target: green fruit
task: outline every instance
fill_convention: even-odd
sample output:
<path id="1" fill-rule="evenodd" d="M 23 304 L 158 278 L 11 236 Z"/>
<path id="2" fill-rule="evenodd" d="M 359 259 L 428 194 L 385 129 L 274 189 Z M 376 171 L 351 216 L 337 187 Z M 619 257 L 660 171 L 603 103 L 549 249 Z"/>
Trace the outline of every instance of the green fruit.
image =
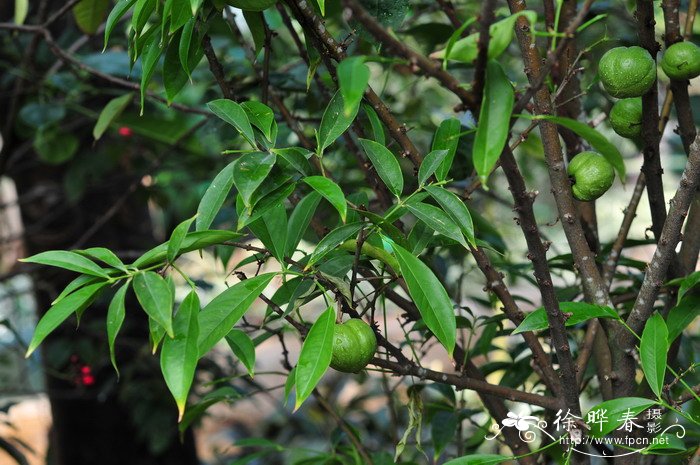
<path id="1" fill-rule="evenodd" d="M 612 166 L 603 156 L 598 153 L 589 151 L 578 153 L 570 162 L 567 171 L 573 181 L 572 191 L 575 198 L 582 201 L 591 201 L 596 199 L 603 195 L 611 186 L 614 180 L 614 170 Z"/>
<path id="2" fill-rule="evenodd" d="M 272 6 L 276 3 L 276 0 L 226 0 L 227 4 L 234 7 L 249 11 L 263 11 Z"/>
<path id="3" fill-rule="evenodd" d="M 373 329 L 361 319 L 352 319 L 342 324 L 336 324 L 335 329 L 332 353 L 331 367 L 339 371 L 349 373 L 354 373 L 363 369 L 373 357 L 377 347 L 377 341 Z"/>
<path id="4" fill-rule="evenodd" d="M 621 136 L 628 138 L 636 138 L 641 135 L 642 115 L 642 100 L 640 96 L 635 98 L 621 99 L 614 104 L 609 115 L 610 123 L 614 131 Z"/>
<path id="5" fill-rule="evenodd" d="M 678 80 L 688 80 L 700 75 L 700 48 L 692 42 L 680 42 L 672 45 L 666 50 L 661 62 L 661 66 L 664 71 L 671 79 Z"/>
<path id="6" fill-rule="evenodd" d="M 614 97 L 622 98 L 643 96 L 654 84 L 656 79 L 656 63 L 647 50 L 637 46 L 630 47 L 617 47 L 606 52 L 602 57 L 599 63 L 599 73 L 601 81 L 607 92 Z"/>

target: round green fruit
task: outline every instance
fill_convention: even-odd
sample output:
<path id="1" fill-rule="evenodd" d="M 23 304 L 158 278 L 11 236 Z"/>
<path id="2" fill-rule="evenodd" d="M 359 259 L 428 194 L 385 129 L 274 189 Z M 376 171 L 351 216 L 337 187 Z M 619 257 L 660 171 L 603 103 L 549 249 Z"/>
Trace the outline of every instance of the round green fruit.
<path id="1" fill-rule="evenodd" d="M 599 73 L 601 81 L 607 92 L 614 97 L 619 98 L 638 97 L 643 95 L 654 85 L 656 78 L 656 63 L 647 50 L 637 46 L 630 47 L 616 47 L 606 52 L 602 57 L 599 63 Z"/>
<path id="2" fill-rule="evenodd" d="M 614 131 L 621 136 L 632 139 L 641 136 L 642 118 L 642 101 L 641 97 L 622 99 L 614 103 L 609 115 L 610 123 Z"/>
<path id="3" fill-rule="evenodd" d="M 578 153 L 570 162 L 567 171 L 573 181 L 572 191 L 575 198 L 582 201 L 591 201 L 596 199 L 603 195 L 611 186 L 614 180 L 614 170 L 612 166 L 603 156 L 598 153 L 589 151 Z"/>
<path id="4" fill-rule="evenodd" d="M 234 7 L 249 11 L 263 11 L 269 8 L 275 4 L 277 0 L 226 0 L 227 4 Z"/>
<path id="5" fill-rule="evenodd" d="M 664 71 L 671 79 L 678 80 L 688 80 L 700 75 L 700 48 L 692 42 L 680 42 L 672 45 L 666 50 L 661 62 L 661 66 Z"/>
<path id="6" fill-rule="evenodd" d="M 377 347 L 377 342 L 375 334 L 371 326 L 360 319 L 352 319 L 344 323 L 335 325 L 334 339 L 332 353 L 331 367 L 339 371 L 349 373 L 354 373 L 363 369 L 370 361 L 374 355 Z"/>

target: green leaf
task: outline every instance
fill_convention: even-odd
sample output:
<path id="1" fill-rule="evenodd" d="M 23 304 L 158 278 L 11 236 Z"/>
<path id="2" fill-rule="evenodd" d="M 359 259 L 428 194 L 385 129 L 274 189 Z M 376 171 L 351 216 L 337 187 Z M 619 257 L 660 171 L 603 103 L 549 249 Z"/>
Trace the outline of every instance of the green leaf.
<path id="1" fill-rule="evenodd" d="M 329 179 L 321 176 L 311 176 L 303 179 L 303 181 L 326 199 L 339 213 L 342 221 L 345 222 L 347 214 L 347 202 L 341 188 L 336 183 Z"/>
<path id="2" fill-rule="evenodd" d="M 379 176 L 389 189 L 395 196 L 399 197 L 403 191 L 404 181 L 400 165 L 395 156 L 384 146 L 376 142 L 365 139 L 358 139 L 368 157 L 371 161 Z"/>
<path id="3" fill-rule="evenodd" d="M 243 15 L 252 37 L 255 47 L 255 55 L 257 56 L 264 46 L 265 40 L 265 18 L 263 13 L 258 11 L 253 11 L 243 10 Z"/>
<path id="4" fill-rule="evenodd" d="M 484 94 L 473 149 L 473 161 L 475 169 L 485 187 L 487 179 L 494 167 L 506 144 L 510 128 L 509 124 L 514 103 L 514 90 L 509 80 L 498 62 L 490 60 L 487 65 Z"/>
<path id="5" fill-rule="evenodd" d="M 75 252 L 69 251 L 58 250 L 44 252 L 19 260 L 23 262 L 32 263 L 57 267 L 84 274 L 87 274 L 104 278 L 108 278 L 109 274 L 103 269 L 89 259 Z"/>
<path id="6" fill-rule="evenodd" d="M 313 156 L 313 153 L 303 148 L 297 147 L 288 147 L 290 148 L 272 149 L 271 151 L 283 159 L 283 162 L 285 162 L 300 173 L 305 176 L 311 175 L 312 169 L 308 160 L 309 156 Z"/>
<path id="7" fill-rule="evenodd" d="M 330 232 L 320 241 L 311 255 L 307 263 L 306 268 L 310 268 L 322 258 L 330 252 L 336 249 L 349 238 L 356 235 L 363 228 L 363 223 L 358 222 L 344 225 Z"/>
<path id="8" fill-rule="evenodd" d="M 410 295 L 417 307 L 425 324 L 432 332 L 446 349 L 451 357 L 454 351 L 456 336 L 456 320 L 453 306 L 447 293 L 442 284 L 427 265 L 408 251 L 394 243 L 393 248 Z"/>
<path id="9" fill-rule="evenodd" d="M 182 32 L 177 32 L 170 42 L 167 49 L 163 63 L 162 77 L 169 105 L 187 83 L 189 78 L 188 71 L 196 67 L 204 55 L 204 51 L 199 40 L 196 40 L 195 46 L 186 48 L 189 64 L 187 68 L 183 68 L 179 55 L 180 45 L 183 43 L 182 34 L 186 32 L 184 28 Z M 185 10 L 189 15 L 189 7 L 187 4 Z"/>
<path id="10" fill-rule="evenodd" d="M 325 16 L 325 0 L 315 0 L 318 5 L 322 16 Z"/>
<path id="11" fill-rule="evenodd" d="M 683 331 L 696 318 L 700 315 L 700 296 L 687 296 L 671 309 L 667 317 L 666 322 L 668 330 L 668 340 L 671 344 Z"/>
<path id="12" fill-rule="evenodd" d="M 244 138 L 251 146 L 256 147 L 254 133 L 246 112 L 239 104 L 231 100 L 225 99 L 219 99 L 209 102 L 207 105 L 212 112 L 221 119 L 234 127 Z"/>
<path id="13" fill-rule="evenodd" d="M 164 339 L 160 360 L 162 373 L 166 383 L 176 402 L 179 414 L 178 421 L 182 420 L 189 391 L 193 381 L 199 355 L 197 342 L 199 333 L 198 316 L 200 309 L 200 303 L 196 291 L 192 290 L 185 298 L 181 304 L 173 320 L 174 337 Z"/>
<path id="14" fill-rule="evenodd" d="M 343 59 L 337 67 L 337 73 L 339 84 L 339 88 L 344 101 L 344 116 L 348 117 L 356 110 L 362 99 L 364 92 L 367 87 L 369 81 L 370 73 L 368 66 L 364 63 L 366 57 L 360 56 L 354 56 Z"/>
<path id="15" fill-rule="evenodd" d="M 652 406 L 658 404 L 653 400 L 644 398 L 632 397 L 627 397 L 623 398 L 618 398 L 603 402 L 590 409 L 589 413 L 594 411 L 601 412 L 605 412 L 608 421 L 599 423 L 595 422 L 589 422 L 590 429 L 588 434 L 594 437 L 601 437 L 607 435 L 621 425 L 625 421 L 621 418 L 629 411 L 630 414 L 635 415 Z M 583 418 L 589 418 L 588 415 Z"/>
<path id="16" fill-rule="evenodd" d="M 346 131 L 354 120 L 359 109 L 359 105 L 356 105 L 352 112 L 346 116 L 344 99 L 340 91 L 337 91 L 331 100 L 323 115 L 317 136 L 317 151 L 321 153 Z"/>
<path id="17" fill-rule="evenodd" d="M 640 356 L 642 369 L 646 379 L 653 392 L 660 398 L 664 382 L 667 355 L 669 347 L 668 330 L 665 322 L 662 316 L 655 312 L 647 321 L 641 337 L 640 348 Z"/>
<path id="18" fill-rule="evenodd" d="M 459 141 L 459 137 L 461 129 L 461 124 L 459 120 L 455 118 L 450 118 L 441 122 L 436 132 L 433 140 L 431 149 L 432 151 L 441 150 L 448 150 L 447 154 L 442 162 L 435 171 L 435 175 L 438 181 L 444 181 L 447 177 L 455 156 Z"/>
<path id="19" fill-rule="evenodd" d="M 184 24 L 178 45 L 178 55 L 180 63 L 188 78 L 191 78 L 190 58 L 191 52 L 191 43 L 197 18 L 191 17 Z"/>
<path id="20" fill-rule="evenodd" d="M 621 154 L 617 147 L 598 131 L 586 124 L 573 119 L 547 115 L 538 115 L 534 116 L 524 115 L 519 115 L 529 119 L 550 121 L 569 129 L 584 139 L 610 163 L 617 173 L 621 181 L 624 183 L 626 175 L 624 162 Z"/>
<path id="21" fill-rule="evenodd" d="M 112 10 L 108 16 L 105 27 L 105 31 L 103 51 L 106 50 L 109 39 L 115 27 L 119 21 L 124 15 L 136 2 L 136 0 L 119 0 Z"/>
<path id="22" fill-rule="evenodd" d="M 15 0 L 14 13 L 14 22 L 19 25 L 23 25 L 28 13 L 29 5 L 29 0 Z"/>
<path id="23" fill-rule="evenodd" d="M 133 95 L 130 93 L 111 99 L 102 110 L 92 131 L 92 136 L 95 140 L 99 140 L 105 132 L 111 123 L 112 124 L 116 118 L 117 119 L 131 102 Z"/>
<path id="24" fill-rule="evenodd" d="M 178 426 L 179 431 L 182 433 L 196 420 L 200 418 L 210 406 L 219 403 L 225 403 L 230 404 L 242 397 L 240 393 L 230 386 L 224 386 L 208 393 L 197 403 L 188 408 Z"/>
<path id="25" fill-rule="evenodd" d="M 73 14 L 77 25 L 84 33 L 90 35 L 94 34 L 102 23 L 106 16 L 109 5 L 109 0 L 82 0 L 73 7 Z"/>
<path id="26" fill-rule="evenodd" d="M 406 205 L 408 210 L 432 229 L 442 235 L 462 244 L 465 248 L 468 247 L 464 237 L 460 229 L 448 215 L 439 208 L 425 203 L 410 203 Z"/>
<path id="27" fill-rule="evenodd" d="M 440 166 L 448 155 L 448 150 L 434 150 L 427 154 L 421 163 L 418 174 L 418 179 L 419 185 L 423 186 L 426 182 Z"/>
<path id="28" fill-rule="evenodd" d="M 181 247 L 190 228 L 196 217 L 196 215 L 182 222 L 174 229 L 168 242 L 167 257 L 168 262 L 172 263 L 178 255 Z"/>
<path id="29" fill-rule="evenodd" d="M 259 152 L 245 153 L 237 160 L 233 164 L 233 182 L 237 189 L 245 205 L 250 212 L 253 206 L 251 199 L 256 189 L 265 181 L 276 161 L 276 157 L 274 154 Z"/>
<path id="30" fill-rule="evenodd" d="M 301 348 L 298 362 L 295 368 L 296 401 L 294 410 L 298 409 L 309 396 L 329 367 L 332 355 L 333 341 L 336 313 L 332 306 L 322 313 L 310 329 Z"/>
<path id="31" fill-rule="evenodd" d="M 102 247 L 94 247 L 83 250 L 76 250 L 75 252 L 90 258 L 101 261 L 110 266 L 121 271 L 127 272 L 127 269 L 123 262 L 109 249 Z"/>
<path id="32" fill-rule="evenodd" d="M 242 234 L 231 231 L 211 230 L 188 233 L 183 242 L 180 248 L 180 255 L 184 253 L 222 243 L 228 241 L 232 241 L 240 238 Z M 167 257 L 168 241 L 144 253 L 141 257 L 131 265 L 138 268 L 144 268 L 157 263 L 165 261 Z"/>
<path id="33" fill-rule="evenodd" d="M 493 23 L 490 27 L 490 37 L 488 53 L 488 59 L 496 59 L 506 50 L 513 39 L 514 27 L 517 20 L 520 16 L 525 16 L 528 20 L 533 28 L 537 21 L 537 12 L 530 10 L 525 10 Z M 465 63 L 471 65 L 476 60 L 478 53 L 478 45 L 479 33 L 477 32 L 455 42 L 450 47 L 431 54 L 431 58 L 446 58 L 453 61 Z"/>
<path id="34" fill-rule="evenodd" d="M 561 311 L 566 314 L 572 314 L 566 319 L 565 326 L 572 326 L 594 318 L 604 318 L 619 319 L 618 314 L 612 309 L 608 307 L 595 305 L 583 302 L 560 302 L 559 305 Z M 511 334 L 517 334 L 529 331 L 537 331 L 549 328 L 549 324 L 544 307 L 540 307 L 527 315 L 525 318 Z"/>
<path id="35" fill-rule="evenodd" d="M 64 298 L 78 289 L 85 286 L 99 282 L 103 281 L 104 278 L 84 274 L 79 276 L 69 283 L 51 304 L 54 305 Z"/>
<path id="36" fill-rule="evenodd" d="M 474 246 L 476 245 L 473 221 L 470 213 L 465 203 L 461 200 L 453 193 L 439 186 L 426 186 L 425 189 L 441 207 L 444 211 L 460 229 L 467 241 Z"/>
<path id="37" fill-rule="evenodd" d="M 287 218 L 285 205 L 281 202 L 275 205 L 264 213 L 261 218 L 248 225 L 248 226 L 254 234 L 264 245 L 280 263 L 284 263 L 286 247 Z"/>
<path id="38" fill-rule="evenodd" d="M 165 329 L 152 318 L 150 317 L 148 318 L 149 328 L 149 339 L 151 346 L 153 356 L 156 353 L 160 344 L 163 340 L 165 336 Z"/>
<path id="39" fill-rule="evenodd" d="M 162 50 L 159 36 L 155 34 L 145 43 L 141 58 L 141 64 L 142 70 L 140 86 L 140 114 L 143 115 L 146 94 L 148 89 L 148 85 L 152 77 L 161 54 Z"/>
<path id="40" fill-rule="evenodd" d="M 198 345 L 200 357 L 207 353 L 217 343 L 228 334 L 233 327 L 263 291 L 276 274 L 271 272 L 244 280 L 232 286 L 213 299 L 199 314 L 199 325 L 200 331 Z"/>
<path id="41" fill-rule="evenodd" d="M 434 446 L 434 453 L 433 457 L 436 462 L 447 445 L 453 441 L 458 425 L 458 418 L 454 411 L 438 411 L 433 417 L 431 423 L 431 435 Z"/>
<path id="42" fill-rule="evenodd" d="M 48 164 L 57 165 L 64 163 L 72 159 L 79 149 L 80 142 L 74 134 L 59 131 L 57 128 L 49 127 L 42 127 L 37 132 L 34 140 L 33 145 L 41 160 Z"/>
<path id="43" fill-rule="evenodd" d="M 384 129 L 380 120 L 376 112 L 370 105 L 366 104 L 362 104 L 362 107 L 366 114 L 371 126 L 373 135 L 372 139 L 381 144 L 386 146 L 386 138 Z"/>
<path id="44" fill-rule="evenodd" d="M 205 192 L 199 204 L 197 211 L 195 227 L 196 231 L 207 230 L 211 225 L 226 199 L 234 183 L 233 174 L 235 161 L 229 164 L 219 172 Z"/>
<path id="45" fill-rule="evenodd" d="M 680 281 L 680 286 L 678 291 L 677 302 L 679 304 L 687 292 L 700 282 L 700 271 L 696 271 L 683 278 L 681 282 Z"/>
<path id="46" fill-rule="evenodd" d="M 198 13 L 197 12 L 203 1 L 204 0 L 190 0 L 191 10 L 193 16 L 194 16 Z"/>
<path id="47" fill-rule="evenodd" d="M 147 271 L 136 275 L 133 281 L 133 287 L 138 300 L 146 314 L 161 326 L 171 338 L 174 336 L 172 320 L 173 298 L 169 287 L 165 280 L 157 273 L 151 271 Z"/>
<path id="48" fill-rule="evenodd" d="M 236 357 L 241 361 L 246 368 L 250 376 L 253 377 L 256 357 L 254 343 L 245 332 L 234 328 L 226 336 L 226 341 Z"/>
<path id="49" fill-rule="evenodd" d="M 305 196 L 296 206 L 289 219 L 287 230 L 287 238 L 285 255 L 292 256 L 303 237 L 313 217 L 321 198 L 320 194 L 314 191 Z"/>
<path id="50" fill-rule="evenodd" d="M 189 0 L 167 0 L 165 10 L 168 4 L 171 4 L 170 11 L 170 25 L 169 27 L 170 33 L 174 33 L 185 25 L 192 17 L 191 6 L 190 8 Z M 163 23 L 165 26 L 165 21 Z"/>
<path id="51" fill-rule="evenodd" d="M 414 432 L 415 441 L 417 449 L 422 452 L 421 439 L 423 408 L 423 404 L 420 391 L 421 385 L 413 385 L 408 390 L 409 397 L 407 406 L 408 414 L 408 424 L 402 437 L 396 445 L 393 462 L 398 463 L 400 457 L 409 439 L 410 435 Z"/>
<path id="52" fill-rule="evenodd" d="M 512 457 L 494 454 L 472 454 L 474 455 L 465 456 L 448 461 L 443 465 L 495 465 L 513 459 Z"/>
<path id="53" fill-rule="evenodd" d="M 115 350 L 115 346 L 116 338 L 121 328 L 125 318 L 125 297 L 130 283 L 127 282 L 119 288 L 113 297 L 108 308 L 106 321 L 106 325 L 110 355 L 110 360 L 119 379 L 120 374 L 116 361 Z"/>
<path id="54" fill-rule="evenodd" d="M 250 123 L 261 131 L 270 142 L 274 142 L 271 131 L 274 120 L 274 115 L 272 109 L 263 103 L 254 101 L 246 101 L 241 104 L 249 119 Z"/>
<path id="55" fill-rule="evenodd" d="M 51 307 L 38 322 L 31 340 L 28 347 L 25 357 L 29 357 L 46 337 L 52 332 L 73 313 L 81 311 L 87 308 L 95 299 L 100 292 L 107 284 L 105 281 L 83 287 L 62 299 Z"/>

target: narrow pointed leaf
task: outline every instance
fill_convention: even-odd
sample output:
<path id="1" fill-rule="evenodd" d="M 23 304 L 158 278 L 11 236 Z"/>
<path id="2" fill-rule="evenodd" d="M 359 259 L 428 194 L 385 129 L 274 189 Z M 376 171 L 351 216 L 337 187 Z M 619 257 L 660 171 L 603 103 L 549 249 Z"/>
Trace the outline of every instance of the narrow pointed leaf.
<path id="1" fill-rule="evenodd" d="M 347 214 L 347 202 L 341 188 L 330 179 L 320 176 L 311 176 L 303 179 L 306 184 L 307 184 L 329 201 L 334 208 L 338 211 L 343 222 L 345 222 Z"/>
<path id="2" fill-rule="evenodd" d="M 233 179 L 234 161 L 219 172 L 205 192 L 198 206 L 197 215 L 195 226 L 196 231 L 208 230 L 226 199 L 233 185 Z"/>
<path id="3" fill-rule="evenodd" d="M 646 379 L 653 392 L 659 397 L 661 396 L 663 387 L 666 368 L 666 360 L 669 347 L 668 330 L 665 322 L 662 316 L 655 312 L 647 321 L 644 328 L 640 344 L 640 356 L 642 368 Z"/>
<path id="4" fill-rule="evenodd" d="M 432 151 L 441 150 L 447 150 L 447 154 L 439 166 L 435 171 L 435 175 L 438 181 L 444 181 L 448 175 L 454 159 L 459 142 L 459 136 L 461 129 L 461 124 L 459 120 L 455 118 L 450 118 L 441 122 L 435 134 L 431 149 Z"/>
<path id="5" fill-rule="evenodd" d="M 115 347 L 116 338 L 121 328 L 125 318 L 125 301 L 126 293 L 129 287 L 129 283 L 127 282 L 119 288 L 113 297 L 108 308 L 106 323 L 108 341 L 110 356 L 110 360 L 118 378 L 120 375 L 119 370 L 116 362 Z"/>
<path id="6" fill-rule="evenodd" d="M 370 71 L 365 62 L 365 57 L 359 56 L 354 56 L 345 59 L 338 65 L 337 70 L 340 91 L 343 97 L 344 103 L 344 116 L 350 116 L 360 103 L 362 99 L 363 95 L 369 81 Z"/>
<path id="7" fill-rule="evenodd" d="M 384 146 L 376 142 L 365 139 L 360 139 L 360 143 L 368 157 L 372 163 L 379 176 L 389 189 L 396 197 L 400 196 L 403 190 L 404 182 L 403 175 L 399 163 L 394 155 Z"/>
<path id="8" fill-rule="evenodd" d="M 286 255 L 291 256 L 294 252 L 302 239 L 313 217 L 317 207 L 321 199 L 321 195 L 315 191 L 305 196 L 296 206 L 289 219 L 287 230 Z"/>
<path id="9" fill-rule="evenodd" d="M 320 380 L 329 367 L 332 355 L 333 341 L 336 313 L 332 305 L 320 315 L 309 331 L 303 343 L 295 370 L 295 382 L 296 392 L 295 411 L 309 397 Z"/>
<path id="10" fill-rule="evenodd" d="M 167 255 L 167 260 L 172 263 L 178 255 L 178 254 L 187 234 L 189 229 L 194 221 L 196 217 L 192 217 L 182 222 L 174 229 L 168 242 Z"/>
<path id="11" fill-rule="evenodd" d="M 324 112 L 317 136 L 318 142 L 318 151 L 321 153 L 346 131 L 355 119 L 359 108 L 359 104 L 355 106 L 349 114 L 346 114 L 344 100 L 341 92 L 337 91 Z"/>
<path id="12" fill-rule="evenodd" d="M 161 326 L 171 338 L 174 336 L 172 322 L 173 297 L 168 284 L 159 274 L 151 271 L 147 271 L 136 275 L 133 281 L 133 287 L 138 300 L 146 314 Z"/>
<path id="13" fill-rule="evenodd" d="M 275 163 L 276 159 L 275 154 L 257 152 L 243 154 L 233 165 L 233 182 L 242 198 L 245 206 L 249 209 L 253 207 L 251 200 L 255 191 L 266 179 Z"/>
<path id="14" fill-rule="evenodd" d="M 89 259 L 75 252 L 69 251 L 58 250 L 43 252 L 21 260 L 23 262 L 33 263 L 57 267 L 81 273 L 106 278 L 110 277 L 107 272 Z"/>
<path id="15" fill-rule="evenodd" d="M 110 100 L 101 112 L 93 129 L 93 136 L 95 140 L 99 140 L 107 129 L 114 121 L 126 108 L 132 100 L 133 96 L 130 92 L 124 95 Z"/>
<path id="16" fill-rule="evenodd" d="M 192 290 L 185 298 L 181 304 L 173 320 L 174 337 L 164 339 L 160 358 L 161 368 L 165 381 L 175 400 L 179 411 L 178 422 L 182 419 L 184 412 L 188 394 L 193 381 L 199 355 L 197 342 L 199 333 L 198 320 L 200 305 L 196 291 Z"/>
<path id="17" fill-rule="evenodd" d="M 244 331 L 235 328 L 226 335 L 226 341 L 236 357 L 237 357 L 246 368 L 250 376 L 254 377 L 254 372 L 256 356 L 255 351 L 255 346 L 252 340 Z"/>
<path id="18" fill-rule="evenodd" d="M 207 105 L 211 111 L 221 119 L 234 127 L 246 140 L 250 144 L 256 148 L 254 133 L 246 112 L 239 104 L 231 100 L 225 99 L 219 99 L 209 102 Z"/>
<path id="19" fill-rule="evenodd" d="M 425 156 L 419 168 L 418 177 L 419 184 L 422 185 L 431 177 L 440 166 L 448 155 L 449 151 L 445 149 L 441 150 L 434 150 Z"/>
<path id="20" fill-rule="evenodd" d="M 449 216 L 439 208 L 432 205 L 418 202 L 414 204 L 406 204 L 407 209 L 432 229 L 440 234 L 453 240 L 467 247 L 467 244 L 461 230 Z"/>
<path id="21" fill-rule="evenodd" d="M 455 222 L 460 229 L 462 233 L 469 243 L 475 246 L 476 242 L 472 217 L 465 203 L 461 200 L 453 193 L 439 186 L 426 186 L 426 190 L 440 206 L 445 213 Z"/>
<path id="22" fill-rule="evenodd" d="M 565 325 L 572 326 L 596 318 L 620 319 L 618 315 L 612 308 L 581 302 L 559 302 L 560 309 L 563 313 L 570 314 L 566 320 Z M 518 334 L 523 332 L 544 330 L 550 327 L 544 307 L 541 307 L 529 313 L 512 334 Z"/>
<path id="23" fill-rule="evenodd" d="M 124 15 L 136 2 L 136 0 L 119 0 L 112 10 L 108 16 L 105 27 L 105 31 L 103 51 L 106 50 L 109 39 L 115 27 L 119 21 Z"/>
<path id="24" fill-rule="evenodd" d="M 357 235 L 357 234 L 363 226 L 363 224 L 358 222 L 341 226 L 327 234 L 317 245 L 307 263 L 307 268 L 311 267 L 329 253 L 334 250 L 349 238 Z"/>

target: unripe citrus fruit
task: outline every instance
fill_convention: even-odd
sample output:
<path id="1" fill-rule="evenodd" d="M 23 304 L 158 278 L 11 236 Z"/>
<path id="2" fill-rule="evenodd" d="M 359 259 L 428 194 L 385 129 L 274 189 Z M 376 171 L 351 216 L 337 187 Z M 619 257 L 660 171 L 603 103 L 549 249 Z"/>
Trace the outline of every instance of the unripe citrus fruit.
<path id="1" fill-rule="evenodd" d="M 641 97 L 622 99 L 616 102 L 611 109 L 609 117 L 611 126 L 616 133 L 627 138 L 635 138 L 641 136 L 642 114 L 642 101 Z"/>
<path id="2" fill-rule="evenodd" d="M 251 11 L 263 11 L 268 8 L 272 6 L 276 3 L 276 0 L 226 0 L 227 4 L 244 10 Z"/>
<path id="3" fill-rule="evenodd" d="M 631 47 L 616 47 L 606 52 L 602 57 L 599 63 L 599 73 L 601 81 L 607 92 L 615 98 L 638 97 L 646 93 L 653 85 L 656 79 L 656 63 L 648 51 L 641 47 L 633 46 Z"/>
<path id="4" fill-rule="evenodd" d="M 363 369 L 373 357 L 377 347 L 377 341 L 373 329 L 361 319 L 352 319 L 344 323 L 335 325 L 334 339 L 332 353 L 331 367 L 341 372 L 354 373 Z"/>
<path id="5" fill-rule="evenodd" d="M 574 183 L 572 187 L 573 195 L 576 199 L 583 201 L 592 201 L 603 195 L 611 186 L 614 180 L 614 170 L 612 166 L 603 156 L 598 153 L 589 151 L 578 153 L 569 164 L 567 171 Z"/>
<path id="6" fill-rule="evenodd" d="M 680 42 L 672 45 L 666 50 L 661 62 L 661 66 L 664 71 L 671 79 L 678 80 L 688 80 L 700 75 L 700 48 L 692 42 Z"/>

